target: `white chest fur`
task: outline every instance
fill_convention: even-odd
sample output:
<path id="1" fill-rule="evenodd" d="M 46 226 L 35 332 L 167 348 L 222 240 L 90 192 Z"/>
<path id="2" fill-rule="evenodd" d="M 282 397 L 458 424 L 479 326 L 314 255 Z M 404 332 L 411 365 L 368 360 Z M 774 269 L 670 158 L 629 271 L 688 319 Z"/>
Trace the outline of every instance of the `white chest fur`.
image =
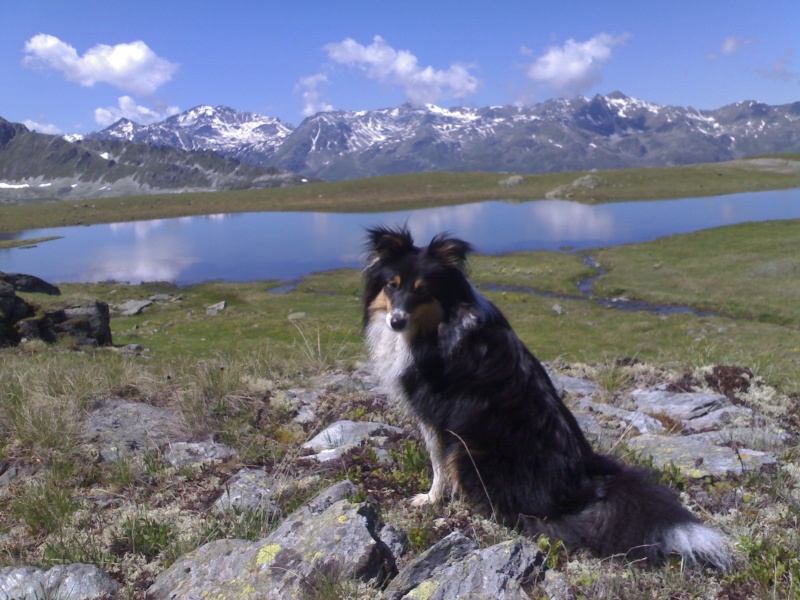
<path id="1" fill-rule="evenodd" d="M 406 334 L 394 331 L 386 324 L 386 312 L 375 312 L 366 328 L 366 339 L 371 358 L 375 367 L 375 374 L 379 376 L 382 385 L 390 395 L 399 400 L 405 400 L 405 396 L 400 385 L 400 377 L 412 364 L 412 356 Z"/>

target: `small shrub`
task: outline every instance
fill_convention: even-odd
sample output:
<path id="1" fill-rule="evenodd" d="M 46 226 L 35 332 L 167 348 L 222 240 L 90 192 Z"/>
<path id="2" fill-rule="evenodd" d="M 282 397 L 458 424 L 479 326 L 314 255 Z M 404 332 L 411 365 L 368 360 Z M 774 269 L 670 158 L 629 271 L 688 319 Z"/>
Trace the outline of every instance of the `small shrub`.
<path id="1" fill-rule="evenodd" d="M 429 468 L 430 460 L 427 452 L 417 441 L 410 439 L 404 439 L 398 450 L 390 450 L 390 455 L 400 468 L 392 471 L 392 478 L 404 489 L 411 493 L 418 491 L 427 491 L 431 484 Z"/>
<path id="2" fill-rule="evenodd" d="M 161 523 L 146 515 L 137 515 L 126 518 L 122 523 L 119 531 L 115 536 L 111 545 L 111 552 L 119 557 L 129 553 L 142 555 L 146 558 L 154 558 L 168 552 L 176 541 L 176 535 L 171 526 L 165 523 Z"/>
<path id="3" fill-rule="evenodd" d="M 242 539 L 254 541 L 267 537 L 274 529 L 279 517 L 266 511 L 247 509 L 243 510 L 234 507 L 215 515 L 210 521 L 202 536 L 204 543 L 219 539 Z"/>
<path id="4" fill-rule="evenodd" d="M 25 523 L 35 535 L 44 535 L 58 532 L 66 522 L 70 515 L 76 511 L 79 505 L 73 494 L 72 490 L 51 480 L 36 481 L 26 486 L 21 494 L 11 502 L 11 513 Z"/>

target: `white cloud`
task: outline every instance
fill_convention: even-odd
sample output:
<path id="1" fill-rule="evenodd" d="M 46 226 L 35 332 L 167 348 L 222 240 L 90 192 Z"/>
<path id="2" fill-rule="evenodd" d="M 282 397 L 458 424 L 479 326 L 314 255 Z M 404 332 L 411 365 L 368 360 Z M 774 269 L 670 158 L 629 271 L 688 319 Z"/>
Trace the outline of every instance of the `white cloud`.
<path id="1" fill-rule="evenodd" d="M 170 80 L 177 70 L 178 65 L 158 56 L 141 40 L 112 46 L 100 44 L 89 49 L 83 56 L 79 56 L 75 48 L 52 35 L 38 34 L 25 43 L 23 64 L 28 67 L 49 68 L 62 73 L 67 80 L 89 87 L 100 82 L 109 84 L 121 90 L 140 95 L 151 95 L 162 85 Z"/>
<path id="2" fill-rule="evenodd" d="M 60 129 L 56 125 L 52 124 L 44 124 L 40 123 L 30 120 L 24 120 L 23 123 L 29 130 L 44 134 L 53 135 L 57 135 L 62 133 Z"/>
<path id="3" fill-rule="evenodd" d="M 168 117 L 180 113 L 180 108 L 173 106 L 168 107 L 163 111 L 156 111 L 136 103 L 134 99 L 129 96 L 123 96 L 118 99 L 118 107 L 99 108 L 95 109 L 95 121 L 101 126 L 106 127 L 114 123 L 120 119 L 125 118 L 141 125 L 145 125 L 161 121 Z"/>
<path id="4" fill-rule="evenodd" d="M 563 46 L 552 46 L 528 67 L 527 76 L 531 79 L 545 83 L 561 94 L 571 96 L 585 92 L 602 80 L 602 66 L 612 57 L 612 48 L 623 43 L 629 38 L 628 34 L 614 36 L 603 32 L 584 42 L 578 42 L 573 39 L 567 40 Z"/>
<path id="5" fill-rule="evenodd" d="M 795 52 L 792 48 L 785 52 L 783 56 L 777 59 L 768 67 L 763 67 L 758 69 L 759 74 L 769 79 L 773 79 L 791 83 L 800 83 L 800 73 L 793 69 L 793 60 Z"/>
<path id="6" fill-rule="evenodd" d="M 322 94 L 318 88 L 321 84 L 328 83 L 328 79 L 325 74 L 319 73 L 314 75 L 302 78 L 295 86 L 295 91 L 301 92 L 304 102 L 304 106 L 302 112 L 303 116 L 311 116 L 320 112 L 327 112 L 333 110 L 333 106 L 325 102 L 322 98 Z"/>
<path id="7" fill-rule="evenodd" d="M 755 39 L 751 37 L 743 38 L 736 36 L 730 36 L 724 39 L 719 50 L 723 53 L 721 54 L 730 55 L 735 54 L 750 45 L 754 43 Z"/>
<path id="8" fill-rule="evenodd" d="M 479 80 L 470 73 L 470 67 L 459 64 L 453 64 L 445 70 L 435 69 L 431 66 L 421 67 L 416 56 L 406 50 L 395 50 L 380 36 L 375 36 L 371 44 L 366 47 L 350 38 L 324 46 L 330 60 L 334 63 L 353 67 L 359 69 L 369 78 L 384 84 L 400 86 L 409 100 L 414 103 L 434 103 L 445 97 L 461 98 L 476 92 Z"/>

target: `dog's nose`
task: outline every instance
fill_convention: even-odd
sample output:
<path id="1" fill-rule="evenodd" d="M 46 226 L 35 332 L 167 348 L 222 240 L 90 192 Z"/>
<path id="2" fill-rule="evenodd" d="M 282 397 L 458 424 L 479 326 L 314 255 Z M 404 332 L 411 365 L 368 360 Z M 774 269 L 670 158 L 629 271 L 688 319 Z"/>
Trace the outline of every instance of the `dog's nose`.
<path id="1" fill-rule="evenodd" d="M 391 329 L 398 332 L 403 331 L 407 327 L 408 323 L 408 315 L 404 313 L 391 313 L 389 320 L 389 325 Z"/>

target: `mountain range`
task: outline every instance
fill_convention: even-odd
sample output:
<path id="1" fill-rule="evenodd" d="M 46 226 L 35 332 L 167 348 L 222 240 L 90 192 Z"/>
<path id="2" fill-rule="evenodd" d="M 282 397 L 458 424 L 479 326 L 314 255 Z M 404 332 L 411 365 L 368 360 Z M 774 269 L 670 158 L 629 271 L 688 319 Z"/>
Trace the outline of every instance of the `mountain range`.
<path id="1" fill-rule="evenodd" d="M 124 119 L 85 138 L 92 140 L 124 140 L 192 150 L 210 150 L 250 165 L 267 166 L 330 180 L 433 170 L 474 170 L 523 173 L 676 165 L 721 161 L 761 154 L 800 151 L 800 101 L 776 107 L 753 101 L 740 102 L 714 110 L 658 105 L 617 93 L 590 98 L 554 99 L 530 106 L 460 107 L 445 109 L 433 105 L 415 106 L 408 104 L 380 110 L 323 112 L 307 118 L 297 128 L 271 117 L 220 107 L 200 106 L 151 125 L 141 126 Z"/>
<path id="2" fill-rule="evenodd" d="M 145 127 L 123 118 L 105 129 L 82 136 L 55 136 L 36 133 L 0 118 L 0 202 L 14 202 L 293 185 L 319 179 L 332 180 L 436 170 L 526 173 L 678 165 L 729 160 L 762 154 L 800 152 L 800 102 L 777 106 L 747 100 L 713 110 L 657 105 L 616 93 L 589 98 L 555 99 L 529 106 L 500 106 L 480 108 L 402 105 L 380 110 L 323 112 L 307 118 L 296 127 L 271 117 L 224 107 L 199 106 Z"/>

